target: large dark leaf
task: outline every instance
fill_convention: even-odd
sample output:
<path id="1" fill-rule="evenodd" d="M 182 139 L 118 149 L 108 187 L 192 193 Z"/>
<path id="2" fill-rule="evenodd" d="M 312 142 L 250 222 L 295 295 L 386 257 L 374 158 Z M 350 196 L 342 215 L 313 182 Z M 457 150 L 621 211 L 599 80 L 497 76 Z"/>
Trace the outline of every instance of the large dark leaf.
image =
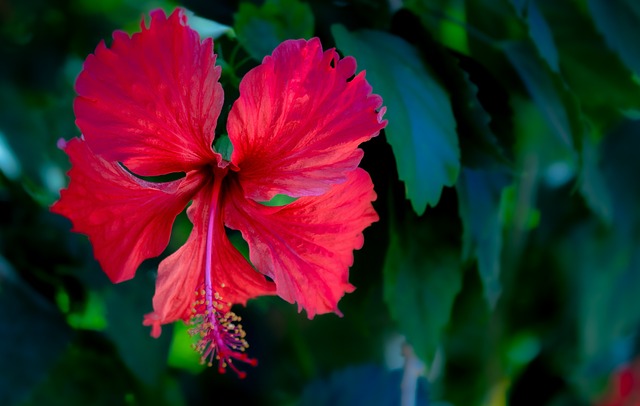
<path id="1" fill-rule="evenodd" d="M 510 162 L 510 151 L 513 130 L 509 128 L 511 115 L 505 90 L 495 78 L 475 59 L 462 53 L 454 52 L 437 42 L 418 17 L 408 10 L 403 9 L 394 14 L 391 31 L 416 47 L 424 61 L 432 71 L 435 78 L 441 82 L 450 94 L 452 110 L 457 124 L 456 129 L 459 139 L 462 166 L 484 167 L 508 166 Z"/>
<path id="2" fill-rule="evenodd" d="M 423 63 L 417 50 L 412 46 L 400 38 L 380 31 L 365 30 L 351 33 L 341 26 L 333 26 L 332 31 L 338 46 L 345 54 L 355 56 L 359 66 L 367 71 L 367 78 L 376 92 L 381 95 L 388 110 L 385 117 L 389 122 L 385 132 L 394 152 L 400 179 L 405 182 L 406 194 L 417 214 L 422 214 L 428 205 L 434 206 L 438 203 L 443 187 L 455 184 L 460 168 L 460 154 L 456 130 L 456 124 L 447 92 L 434 78 Z"/>

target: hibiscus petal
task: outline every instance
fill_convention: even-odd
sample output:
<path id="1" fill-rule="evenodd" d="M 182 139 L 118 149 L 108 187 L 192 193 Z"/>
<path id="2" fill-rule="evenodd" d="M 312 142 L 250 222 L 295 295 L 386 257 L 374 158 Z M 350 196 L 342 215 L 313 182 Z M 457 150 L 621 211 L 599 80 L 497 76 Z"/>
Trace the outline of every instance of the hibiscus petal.
<path id="1" fill-rule="evenodd" d="M 114 283 L 132 278 L 143 260 L 159 255 L 167 246 L 175 217 L 182 211 L 190 199 L 199 181 L 196 177 L 188 177 L 177 181 L 162 183 L 149 183 L 134 177 L 117 164 L 108 162 L 93 154 L 84 140 L 76 138 L 68 142 L 61 141 L 61 146 L 70 157 L 72 168 L 69 172 L 70 182 L 68 189 L 61 191 L 61 198 L 51 207 L 51 211 L 69 218 L 73 224 L 73 231 L 86 234 L 92 243 L 95 256 L 104 271 Z"/>
<path id="2" fill-rule="evenodd" d="M 148 176 L 187 171 L 219 157 L 211 149 L 216 124 L 223 102 L 223 89 L 218 81 L 221 71 L 215 64 L 216 57 L 213 53 L 213 43 L 211 38 L 201 42 L 197 33 L 186 25 L 186 17 L 183 11 L 178 9 L 167 18 L 162 10 L 152 11 L 149 29 L 142 22 L 142 31 L 130 37 L 122 32 L 114 32 L 111 50 L 102 42 L 93 54 L 88 56 L 76 83 L 77 97 L 74 104 L 76 122 L 92 151 L 107 160 L 123 162 L 128 168 L 138 174 Z"/>
<path id="3" fill-rule="evenodd" d="M 363 72 L 354 77 L 356 68 L 355 59 L 348 57 L 341 60 L 334 49 L 323 52 L 319 39 L 286 41 L 275 49 L 272 56 L 266 56 L 261 65 L 248 72 L 240 84 L 240 97 L 233 106 L 228 118 L 227 129 L 234 148 L 231 161 L 241 168 L 239 175 L 246 197 L 259 201 L 269 201 L 276 193 L 295 197 L 320 195 L 337 183 L 344 182 L 348 172 L 356 168 L 362 157 L 362 151 L 356 146 L 378 134 L 387 122 L 382 120 L 383 111 L 381 97 L 372 94 Z"/>
<path id="4" fill-rule="evenodd" d="M 370 177 L 363 169 L 357 169 L 347 175 L 347 181 L 335 186 L 323 195 L 316 197 L 303 197 L 286 206 L 278 207 L 268 207 L 244 199 L 239 185 L 234 189 L 225 218 L 228 226 L 241 231 L 250 248 L 250 258 L 255 267 L 275 281 L 278 295 L 290 302 L 297 302 L 300 311 L 303 307 L 311 318 L 316 314 L 331 312 L 340 314 L 336 304 L 344 294 L 353 291 L 354 287 L 348 281 L 348 268 L 353 264 L 353 250 L 361 248 L 363 244 L 362 230 L 378 219 L 371 203 L 376 197 Z"/>
<path id="5" fill-rule="evenodd" d="M 180 319 L 188 321 L 195 297 L 194 293 L 205 288 L 204 281 L 208 219 L 211 207 L 212 187 L 207 187 L 195 198 L 187 213 L 194 226 L 186 244 L 160 263 L 155 294 L 153 300 L 154 312 L 146 316 L 144 324 L 153 326 L 152 334 L 156 336 L 160 334 L 159 326 Z M 245 304 L 248 299 L 263 295 L 275 293 L 275 286 L 253 268 L 237 249 L 228 240 L 221 217 L 221 211 L 217 211 L 212 231 L 212 252 L 211 271 L 212 289 L 220 295 L 225 302 L 236 304 Z"/>

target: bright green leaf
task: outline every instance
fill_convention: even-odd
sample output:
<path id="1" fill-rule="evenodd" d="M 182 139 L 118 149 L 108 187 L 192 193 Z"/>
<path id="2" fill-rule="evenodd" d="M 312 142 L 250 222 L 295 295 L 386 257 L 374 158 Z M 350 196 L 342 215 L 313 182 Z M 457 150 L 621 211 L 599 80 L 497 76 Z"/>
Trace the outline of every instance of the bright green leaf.
<path id="1" fill-rule="evenodd" d="M 433 77 L 423 63 L 417 50 L 401 38 L 379 31 L 366 30 L 350 33 L 343 26 L 332 26 L 332 32 L 338 46 L 345 54 L 355 56 L 361 68 L 366 70 L 368 79 L 376 93 L 381 95 L 388 110 L 385 116 L 388 122 L 385 132 L 394 152 L 400 179 L 405 182 L 406 194 L 417 214 L 423 214 L 428 204 L 434 206 L 438 203 L 443 187 L 455 185 L 460 169 L 460 154 L 455 122 L 448 93 Z"/>
<path id="2" fill-rule="evenodd" d="M 454 300 L 461 288 L 462 282 L 462 273 L 460 263 L 460 254 L 449 246 L 439 243 L 436 237 L 429 234 L 427 228 L 407 223 L 404 228 L 393 232 L 384 267 L 384 297 L 392 316 L 420 359 L 430 363 L 440 342 L 441 333 L 449 320 Z"/>
<path id="3" fill-rule="evenodd" d="M 88 293 L 86 302 L 81 312 L 75 312 L 67 315 L 67 321 L 74 329 L 83 329 L 100 331 L 105 329 L 107 326 L 105 303 L 102 297 L 93 291 L 89 291 Z"/>
<path id="4" fill-rule="evenodd" d="M 262 204 L 266 206 L 270 206 L 274 207 L 279 206 L 283 206 L 291 203 L 297 200 L 297 198 L 281 194 L 276 194 L 270 201 L 264 202 L 259 202 Z"/>
<path id="5" fill-rule="evenodd" d="M 174 322 L 173 336 L 170 347 L 168 359 L 168 364 L 173 367 L 183 369 L 195 374 L 199 373 L 206 368 L 206 365 L 200 361 L 201 355 L 193 349 L 194 340 L 190 334 L 188 333 L 189 327 L 182 322 Z"/>
<path id="6" fill-rule="evenodd" d="M 235 30 L 239 40 L 250 55 L 256 60 L 260 61 L 264 56 L 268 55 L 283 41 L 289 39 L 309 38 L 313 35 L 314 19 L 312 11 L 308 4 L 295 0 L 267 0 L 262 6 L 258 7 L 250 3 L 241 3 L 235 18 Z"/>

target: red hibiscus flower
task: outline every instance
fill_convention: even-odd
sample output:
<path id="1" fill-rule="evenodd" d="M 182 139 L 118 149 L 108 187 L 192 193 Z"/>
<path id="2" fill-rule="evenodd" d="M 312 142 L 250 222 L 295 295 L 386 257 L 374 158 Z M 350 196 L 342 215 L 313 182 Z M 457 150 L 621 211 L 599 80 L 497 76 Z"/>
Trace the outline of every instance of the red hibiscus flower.
<path id="1" fill-rule="evenodd" d="M 608 391 L 602 398 L 595 403 L 595 406 L 636 406 L 640 405 L 640 359 L 628 364 L 624 365 L 611 375 Z"/>
<path id="2" fill-rule="evenodd" d="M 83 137 L 59 143 L 71 159 L 70 183 L 51 210 L 72 220 L 74 231 L 88 235 L 96 258 L 113 283 L 131 279 L 143 260 L 160 255 L 168 244 L 174 218 L 192 201 L 187 213 L 194 227 L 185 245 L 160 263 L 152 312 L 144 317 L 144 324 L 152 326 L 152 336 L 160 335 L 161 325 L 181 319 L 193 325 L 192 331 L 202 339 L 197 346 L 209 363 L 217 358 L 221 372 L 227 365 L 240 374 L 232 359 L 256 364 L 244 351 L 247 346 L 238 316 L 230 312 L 230 307 L 261 295 L 275 294 L 305 310 L 309 316 L 338 311 L 337 301 L 355 288 L 348 282 L 348 269 L 353 261 L 353 250 L 363 246 L 362 231 L 378 218 L 370 203 L 376 198 L 369 175 L 358 166 L 364 152 L 357 145 L 375 136 L 386 124 L 381 97 L 372 94 L 363 72 L 355 76 L 356 64 L 352 57 L 340 58 L 334 49 L 323 51 L 319 39 L 285 41 L 242 79 L 239 99 L 233 104 L 227 120 L 228 140 L 234 149 L 228 154 L 213 147 L 217 120 L 224 102 L 211 38 L 203 40 L 189 27 L 182 9 L 167 16 L 159 10 L 152 12 L 148 29 L 142 22 L 140 32 L 131 36 L 115 31 L 111 48 L 102 43 L 86 60 L 76 83 L 75 115 Z M 224 227 L 240 231 L 249 245 L 251 265 L 230 243 Z M 287 205 L 276 207 L 261 205 L 280 193 L 297 199 Z M 179 180 L 155 183 L 141 178 L 181 172 Z"/>

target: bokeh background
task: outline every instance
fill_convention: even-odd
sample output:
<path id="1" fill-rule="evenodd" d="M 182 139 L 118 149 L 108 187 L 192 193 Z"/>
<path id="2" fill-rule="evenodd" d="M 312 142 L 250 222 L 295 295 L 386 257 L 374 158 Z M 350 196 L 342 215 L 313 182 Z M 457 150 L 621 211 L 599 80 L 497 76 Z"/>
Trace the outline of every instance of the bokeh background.
<path id="1" fill-rule="evenodd" d="M 640 6 L 633 0 L 267 0 L 263 2 L 140 0 L 0 0 L 0 405 L 194 405 L 217 404 L 318 405 L 639 405 L 640 374 L 634 360 L 640 352 L 640 121 Z M 102 39 L 109 45 L 112 31 L 138 32 L 141 19 L 156 7 L 170 12 L 178 5 L 193 12 L 190 22 L 203 36 L 214 36 L 226 101 L 218 128 L 221 132 L 242 76 L 284 39 L 320 37 L 325 48 L 336 46 L 343 55 L 353 55 L 387 108 L 388 128 L 366 145 L 362 166 L 373 175 L 380 221 L 365 231 L 365 247 L 356 253 L 350 281 L 358 288 L 339 303 L 344 316 L 324 315 L 311 320 L 279 298 L 259 298 L 238 310 L 248 335 L 250 355 L 260 360 L 244 380 L 200 365 L 185 326 L 178 322 L 154 340 L 140 321 L 150 310 L 158 259 L 144 262 L 134 280 L 113 286 L 99 268 L 86 237 L 71 233 L 69 221 L 47 211 L 67 182 L 67 156 L 55 147 L 58 139 L 79 136 L 72 109 L 74 83 L 84 60 Z M 181 245 L 190 231 L 190 222 L 181 214 L 164 257 Z M 243 241 L 234 234 L 234 243 L 243 251 Z"/>

